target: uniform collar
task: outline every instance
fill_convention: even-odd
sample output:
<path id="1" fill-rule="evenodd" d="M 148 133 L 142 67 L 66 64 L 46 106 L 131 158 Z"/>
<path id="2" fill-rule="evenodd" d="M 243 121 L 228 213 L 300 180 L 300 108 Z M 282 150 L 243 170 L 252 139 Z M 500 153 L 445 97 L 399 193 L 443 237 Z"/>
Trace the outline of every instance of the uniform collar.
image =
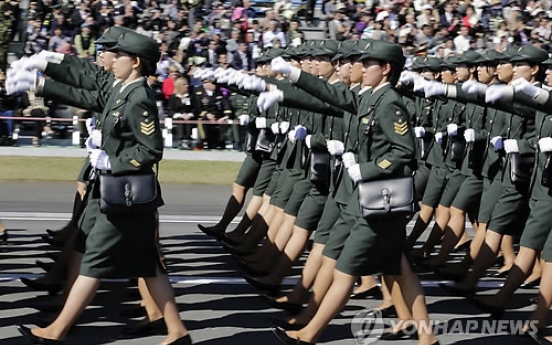
<path id="1" fill-rule="evenodd" d="M 122 85 L 121 89 L 120 89 L 119 93 L 121 93 L 128 87 L 133 84 L 137 84 L 145 81 L 145 77 L 141 77 L 137 79 L 136 79 L 125 85 Z"/>

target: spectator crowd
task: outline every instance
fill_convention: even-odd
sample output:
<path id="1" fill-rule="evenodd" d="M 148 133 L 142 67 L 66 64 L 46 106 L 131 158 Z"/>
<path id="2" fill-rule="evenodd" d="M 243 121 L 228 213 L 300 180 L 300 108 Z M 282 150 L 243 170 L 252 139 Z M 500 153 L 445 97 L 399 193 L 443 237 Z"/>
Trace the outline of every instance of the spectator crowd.
<path id="1" fill-rule="evenodd" d="M 164 116 L 172 116 L 174 120 L 198 120 L 204 102 L 218 102 L 212 121 L 217 121 L 222 126 L 215 147 L 223 149 L 225 141 L 232 142 L 235 149 L 240 149 L 243 135 L 239 130 L 226 128 L 229 120 L 236 119 L 229 91 L 191 78 L 195 67 L 231 68 L 254 73 L 256 60 L 266 48 L 296 46 L 305 41 L 305 31 L 323 31 L 327 38 L 341 41 L 369 38 L 400 43 L 407 58 L 407 67 L 415 56 L 426 55 L 442 58 L 471 50 L 482 51 L 488 49 L 504 50 L 509 44 L 523 45 L 532 44 L 551 52 L 552 14 L 549 1 L 503 0 L 376 0 L 354 1 L 325 0 L 319 5 L 322 15 L 313 19 L 314 0 L 296 7 L 288 0 L 261 3 L 250 0 L 234 0 L 225 2 L 217 0 L 76 0 L 31 0 L 28 9 L 22 10 L 17 2 L 0 2 L 1 15 L 0 40 L 9 43 L 17 29 L 18 18 L 25 20 L 22 32 L 26 37 L 24 51 L 28 55 L 45 50 L 71 54 L 94 61 L 98 48 L 94 42 L 108 27 L 116 25 L 128 27 L 157 40 L 162 56 L 157 66 L 156 75 L 150 79 L 150 84 L 155 91 Z M 8 100 L 2 91 L 0 103 L 0 114 L 23 114 L 22 99 Z M 182 147 L 190 147 L 195 126 L 180 125 L 175 126 L 175 133 Z M 15 126 L 12 121 L 1 121 L 0 134 L 9 139 Z M 2 44 L 0 68 L 6 69 L 7 44 Z M 48 107 L 41 106 L 47 116 L 52 114 Z M 183 106 L 190 107 L 184 112 L 174 110 Z M 299 18 L 306 18 L 306 26 L 302 26 Z M 40 145 L 40 135 L 36 135 L 36 144 Z M 210 97 L 195 97 L 198 92 Z M 42 128 L 34 127 L 35 132 L 40 133 Z M 47 128 L 43 132 L 53 133 Z"/>

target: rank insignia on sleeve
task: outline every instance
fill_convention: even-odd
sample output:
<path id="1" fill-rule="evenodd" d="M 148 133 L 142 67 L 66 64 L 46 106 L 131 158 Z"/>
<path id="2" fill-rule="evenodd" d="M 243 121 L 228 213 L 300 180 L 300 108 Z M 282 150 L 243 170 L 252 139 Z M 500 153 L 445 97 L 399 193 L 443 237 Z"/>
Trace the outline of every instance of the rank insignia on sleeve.
<path id="1" fill-rule="evenodd" d="M 141 133 L 148 136 L 152 134 L 155 130 L 155 123 L 153 122 L 147 123 L 144 121 L 142 121 L 141 124 Z"/>
<path id="2" fill-rule="evenodd" d="M 388 168 L 392 165 L 392 163 L 386 159 L 383 160 L 377 164 L 380 168 L 384 169 L 384 170 Z"/>
<path id="3" fill-rule="evenodd" d="M 408 126 L 407 122 L 404 122 L 401 120 L 394 122 L 394 130 L 396 134 L 403 136 L 407 133 L 408 133 Z"/>
<path id="4" fill-rule="evenodd" d="M 140 167 L 140 163 L 134 159 L 132 159 L 131 161 L 130 159 L 130 164 L 137 168 Z"/>

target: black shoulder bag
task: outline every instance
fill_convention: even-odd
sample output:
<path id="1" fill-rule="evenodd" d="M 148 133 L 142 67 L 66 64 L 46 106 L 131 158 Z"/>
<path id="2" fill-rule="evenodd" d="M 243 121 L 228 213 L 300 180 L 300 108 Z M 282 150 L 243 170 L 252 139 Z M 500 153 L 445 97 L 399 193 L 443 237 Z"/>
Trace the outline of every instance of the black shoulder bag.
<path id="1" fill-rule="evenodd" d="M 451 160 L 456 162 L 464 160 L 464 155 L 466 148 L 466 143 L 463 137 L 463 130 L 459 125 L 458 132 L 456 136 L 452 136 L 450 143 L 450 148 Z M 459 113 L 455 115 L 453 119 L 453 123 L 465 112 L 466 106 L 461 104 L 462 109 Z"/>
<path id="2" fill-rule="evenodd" d="M 100 212 L 107 214 L 127 214 L 148 213 L 155 212 L 158 207 L 158 190 L 157 173 L 149 172 L 138 172 L 135 174 L 130 174 L 115 176 L 109 171 L 99 171 L 99 191 L 100 195 L 99 202 Z M 107 140 L 112 134 L 116 126 L 122 120 L 125 106 L 124 104 L 115 122 L 104 141 L 104 143 L 100 149 L 103 149 Z M 156 163 L 156 168 L 158 173 L 158 166 Z"/>
<path id="3" fill-rule="evenodd" d="M 309 161 L 310 161 L 308 173 L 308 180 L 314 183 L 319 183 L 328 184 L 330 175 L 331 163 L 331 157 L 329 152 L 317 152 L 310 150 L 309 155 Z M 324 133 L 327 119 L 325 117 L 322 129 L 322 133 Z M 330 140 L 331 138 L 331 133 L 332 129 L 330 126 Z M 333 117 L 332 120 L 333 123 Z"/>
<path id="4" fill-rule="evenodd" d="M 415 205 L 414 180 L 413 176 L 407 176 L 380 180 L 368 181 L 364 182 L 362 181 L 358 183 L 359 200 L 362 216 L 368 221 L 410 216 L 415 213 Z M 373 112 L 369 119 L 368 125 L 364 132 L 361 147 L 369 138 L 371 142 L 372 123 L 376 113 L 375 106 Z"/>
<path id="5" fill-rule="evenodd" d="M 512 183 L 521 184 L 529 183 L 531 179 L 532 174 L 535 161 L 535 153 L 521 155 L 523 154 L 519 153 L 512 153 L 508 154 L 508 158 L 510 161 L 510 175 Z M 520 128 L 518 128 L 514 134 L 516 134 Z"/>

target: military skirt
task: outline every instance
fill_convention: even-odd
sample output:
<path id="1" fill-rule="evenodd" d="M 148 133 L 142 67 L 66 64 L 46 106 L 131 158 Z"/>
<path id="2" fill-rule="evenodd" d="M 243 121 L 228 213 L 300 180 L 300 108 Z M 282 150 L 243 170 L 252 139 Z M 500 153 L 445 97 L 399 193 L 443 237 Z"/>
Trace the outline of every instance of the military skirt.
<path id="1" fill-rule="evenodd" d="M 491 213 L 490 219 L 486 226 L 488 230 L 504 235 L 520 235 L 529 214 L 528 196 L 526 194 L 526 188 L 522 188 L 522 192 L 514 187 L 505 187 L 502 192 L 496 204 Z"/>
<path id="2" fill-rule="evenodd" d="M 245 159 L 243 162 L 237 177 L 234 182 L 239 185 L 248 188 L 252 188 L 255 184 L 262 162 L 262 158 L 254 153 L 252 154 L 247 154 Z"/>
<path id="3" fill-rule="evenodd" d="M 300 209 L 300 208 L 306 197 L 309 193 L 312 187 L 312 183 L 306 179 L 304 177 L 295 183 L 293 191 L 289 198 L 288 202 L 285 206 L 284 211 L 285 214 L 290 215 L 296 218 Z"/>
<path id="4" fill-rule="evenodd" d="M 83 212 L 78 223 L 78 233 L 75 243 L 75 250 L 83 254 L 80 270 L 80 275 L 96 278 L 118 278 L 141 277 L 152 277 L 156 276 L 158 268 L 162 268 L 161 258 L 158 246 L 158 217 L 156 212 L 141 214 L 118 215 L 101 213 L 99 206 L 99 194 L 96 188 L 88 190 Z M 88 189 L 92 188 L 95 183 L 89 182 Z"/>
<path id="5" fill-rule="evenodd" d="M 265 192 L 268 187 L 273 175 L 274 170 L 276 169 L 277 163 L 276 161 L 268 158 L 263 158 L 262 163 L 253 188 L 253 196 L 262 196 Z"/>
<path id="6" fill-rule="evenodd" d="M 309 192 L 304 201 L 301 205 L 297 215 L 295 225 L 300 228 L 309 231 L 315 231 L 323 212 L 326 201 L 327 201 L 329 192 L 326 185 L 313 184 Z"/>
<path id="7" fill-rule="evenodd" d="M 504 188 L 500 180 L 491 180 L 485 177 L 483 179 L 483 184 L 482 193 L 481 197 L 479 210 L 477 219 L 478 223 L 482 223 L 487 224 L 491 218 L 491 214 Z"/>
<path id="8" fill-rule="evenodd" d="M 532 249 L 539 252 L 543 249 L 552 229 L 552 218 L 550 215 L 552 208 L 552 201 L 530 199 L 530 212 L 520 240 L 520 246 Z"/>
<path id="9" fill-rule="evenodd" d="M 282 172 L 277 183 L 277 187 L 271 197 L 270 204 L 275 206 L 283 210 L 289 200 L 297 182 L 304 177 L 304 171 L 293 169 L 286 169 L 282 171 Z"/>
<path id="10" fill-rule="evenodd" d="M 344 205 L 337 202 L 331 194 L 330 194 L 327 199 L 320 219 L 317 226 L 316 231 L 314 238 L 314 242 L 316 243 L 325 245 L 329 239 L 330 233 L 334 227 L 339 218 L 341 213 L 344 208 Z"/>
<path id="11" fill-rule="evenodd" d="M 427 184 L 422 200 L 422 204 L 433 208 L 437 207 L 440 201 L 442 195 L 446 186 L 447 180 L 446 174 L 448 169 L 441 167 L 433 167 L 430 172 Z"/>
<path id="12" fill-rule="evenodd" d="M 464 181 L 450 206 L 474 216 L 474 219 L 477 219 L 479 209 L 482 196 L 483 188 L 483 178 L 475 175 L 469 175 Z"/>
<path id="13" fill-rule="evenodd" d="M 428 181 L 431 169 L 424 164 L 419 164 L 414 176 L 415 192 L 415 197 L 417 202 L 421 201 L 424 195 Z"/>
<path id="14" fill-rule="evenodd" d="M 401 264 L 402 256 L 406 250 L 406 226 L 410 220 L 406 217 L 394 217 L 386 219 L 368 221 L 362 217 L 358 200 L 358 191 L 356 188 L 349 202 L 330 233 L 328 241 L 323 251 L 324 256 L 337 260 L 336 269 L 343 273 L 355 276 L 360 276 L 381 274 L 386 275 L 401 275 Z"/>
<path id="15" fill-rule="evenodd" d="M 462 174 L 460 171 L 455 169 L 455 170 L 447 172 L 446 177 L 447 181 L 439 202 L 439 205 L 449 208 L 457 195 L 463 183 L 466 179 L 466 175 Z"/>

